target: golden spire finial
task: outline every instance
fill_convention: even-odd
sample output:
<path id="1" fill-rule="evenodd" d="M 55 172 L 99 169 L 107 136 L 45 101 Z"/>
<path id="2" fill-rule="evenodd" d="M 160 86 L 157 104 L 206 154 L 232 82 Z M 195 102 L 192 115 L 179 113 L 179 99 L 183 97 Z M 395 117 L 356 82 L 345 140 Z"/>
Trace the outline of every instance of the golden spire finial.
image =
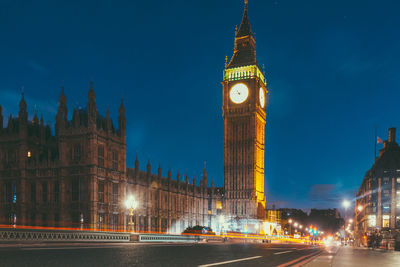
<path id="1" fill-rule="evenodd" d="M 225 67 L 227 67 L 228 57 L 226 55 L 225 60 Z"/>
<path id="2" fill-rule="evenodd" d="M 244 0 L 245 5 L 249 4 L 248 3 L 248 0 Z"/>

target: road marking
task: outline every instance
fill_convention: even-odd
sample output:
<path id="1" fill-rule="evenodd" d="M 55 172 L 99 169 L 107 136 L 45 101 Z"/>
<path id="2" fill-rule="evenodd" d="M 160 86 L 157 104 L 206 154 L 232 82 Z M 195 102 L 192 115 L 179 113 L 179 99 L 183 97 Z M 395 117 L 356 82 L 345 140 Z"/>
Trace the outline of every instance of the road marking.
<path id="1" fill-rule="evenodd" d="M 262 257 L 263 256 L 253 256 L 255 257 L 251 257 L 239 259 L 227 261 L 214 263 L 202 265 L 197 266 L 199 267 L 204 267 L 220 265 L 231 263 L 237 262 L 250 260 L 255 259 Z"/>
<path id="2" fill-rule="evenodd" d="M 286 267 L 297 263 L 304 259 L 304 258 L 311 257 L 321 252 L 319 251 L 318 251 L 315 253 L 308 254 L 293 260 L 289 262 L 287 262 L 277 266 L 278 267 Z"/>
<path id="3" fill-rule="evenodd" d="M 95 246 L 87 247 L 81 246 L 83 247 L 80 246 L 76 247 L 42 247 L 22 248 L 19 250 L 69 250 L 86 249 L 100 249 L 117 248 L 122 248 L 124 247 L 112 246 L 107 246 L 109 247 L 103 246 L 105 247 Z"/>
<path id="4" fill-rule="evenodd" d="M 279 252 L 273 253 L 276 255 L 287 253 L 292 252 L 294 251 L 281 251 L 283 252 Z"/>

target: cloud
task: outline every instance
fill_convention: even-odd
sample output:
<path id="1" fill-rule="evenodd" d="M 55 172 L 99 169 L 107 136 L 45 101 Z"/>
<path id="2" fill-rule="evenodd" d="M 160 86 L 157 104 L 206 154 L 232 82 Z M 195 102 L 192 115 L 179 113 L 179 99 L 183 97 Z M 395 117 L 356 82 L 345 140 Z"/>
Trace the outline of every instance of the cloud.
<path id="1" fill-rule="evenodd" d="M 27 62 L 26 61 L 27 66 L 31 68 L 33 70 L 42 74 L 47 74 L 49 72 L 47 68 L 35 61 L 31 60 Z"/>
<path id="2" fill-rule="evenodd" d="M 362 73 L 370 70 L 378 66 L 374 66 L 372 62 L 368 60 L 364 60 L 355 58 L 354 57 L 348 59 L 340 65 L 339 69 L 345 73 L 354 74 Z"/>
<path id="3" fill-rule="evenodd" d="M 318 208 L 322 208 L 333 207 L 340 208 L 343 200 L 344 199 L 354 200 L 348 196 L 355 196 L 355 190 L 351 189 L 343 190 L 340 185 L 330 184 L 314 184 L 311 188 L 308 194 L 309 200 L 313 203 L 313 207 Z"/>

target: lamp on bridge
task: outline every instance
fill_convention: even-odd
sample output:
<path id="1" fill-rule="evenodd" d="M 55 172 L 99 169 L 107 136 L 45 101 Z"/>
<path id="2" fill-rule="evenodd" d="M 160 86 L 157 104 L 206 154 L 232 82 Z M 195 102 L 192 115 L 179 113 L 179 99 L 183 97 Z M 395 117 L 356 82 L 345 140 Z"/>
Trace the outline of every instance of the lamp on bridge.
<path id="1" fill-rule="evenodd" d="M 133 216 L 134 209 L 136 209 L 138 203 L 132 195 L 130 195 L 125 201 L 125 207 L 128 209 L 129 213 L 129 220 L 128 225 L 131 231 L 134 231 L 134 227 Z"/>

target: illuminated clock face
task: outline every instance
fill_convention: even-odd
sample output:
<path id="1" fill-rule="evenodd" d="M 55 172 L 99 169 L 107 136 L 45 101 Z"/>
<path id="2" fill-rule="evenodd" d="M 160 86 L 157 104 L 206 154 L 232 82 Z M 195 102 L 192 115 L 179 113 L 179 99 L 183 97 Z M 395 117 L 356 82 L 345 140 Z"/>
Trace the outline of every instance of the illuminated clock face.
<path id="1" fill-rule="evenodd" d="M 246 85 L 242 83 L 238 83 L 231 88 L 230 93 L 230 97 L 231 101 L 237 104 L 243 103 L 247 98 L 249 94 L 249 91 Z"/>
<path id="2" fill-rule="evenodd" d="M 259 93 L 259 99 L 261 107 L 264 108 L 265 104 L 265 96 L 264 92 L 262 88 L 260 88 Z"/>

